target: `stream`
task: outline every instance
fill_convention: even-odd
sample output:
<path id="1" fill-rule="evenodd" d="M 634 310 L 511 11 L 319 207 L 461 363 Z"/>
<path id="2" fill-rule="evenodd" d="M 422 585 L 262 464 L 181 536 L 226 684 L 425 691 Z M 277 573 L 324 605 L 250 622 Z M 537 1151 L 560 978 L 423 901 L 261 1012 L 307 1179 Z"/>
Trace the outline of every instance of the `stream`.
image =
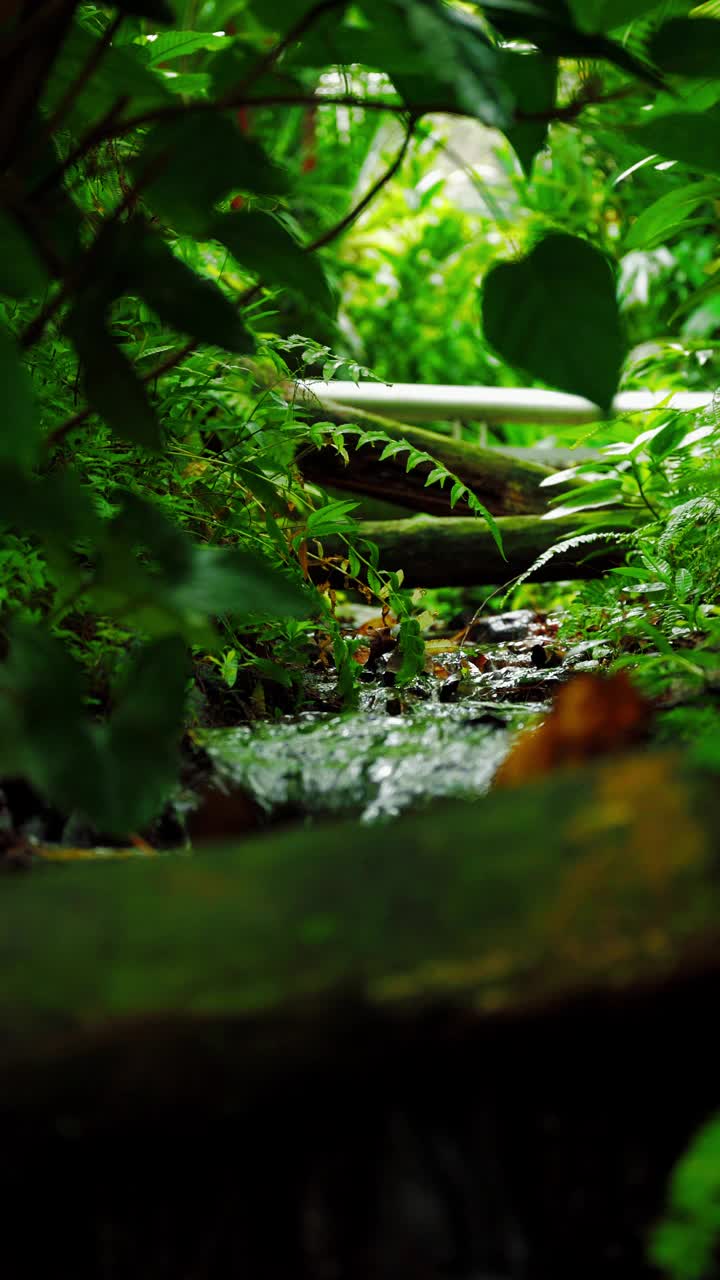
<path id="1" fill-rule="evenodd" d="M 395 687 L 387 653 L 379 659 L 373 672 L 364 671 L 358 708 L 344 713 L 308 710 L 273 721 L 235 727 L 196 729 L 193 739 L 211 760 L 215 786 L 227 794 L 239 788 L 252 797 L 267 820 L 284 813 L 302 817 L 353 815 L 368 823 L 388 819 L 432 799 L 478 797 L 488 789 L 495 771 L 506 755 L 515 733 L 543 712 L 558 685 L 574 670 L 594 667 L 581 654 L 559 659 L 553 651 L 555 625 L 527 610 L 478 620 L 467 643 L 432 641 L 426 672 L 400 691 Z M 318 702 L 334 693 L 334 681 L 328 676 L 315 677 L 313 693 Z"/>

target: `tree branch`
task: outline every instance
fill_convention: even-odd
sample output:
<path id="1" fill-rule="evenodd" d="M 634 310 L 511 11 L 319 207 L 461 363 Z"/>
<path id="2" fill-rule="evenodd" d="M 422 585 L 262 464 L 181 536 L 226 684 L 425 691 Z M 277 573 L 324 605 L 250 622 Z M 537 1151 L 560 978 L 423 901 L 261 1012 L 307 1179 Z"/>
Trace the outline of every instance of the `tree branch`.
<path id="1" fill-rule="evenodd" d="M 372 202 L 379 193 L 392 179 L 400 169 L 404 160 L 414 133 L 416 121 L 415 117 L 411 116 L 408 122 L 404 139 L 398 153 L 390 165 L 348 214 L 332 227 L 323 233 L 307 246 L 307 252 L 313 252 L 328 245 L 350 227 Z"/>

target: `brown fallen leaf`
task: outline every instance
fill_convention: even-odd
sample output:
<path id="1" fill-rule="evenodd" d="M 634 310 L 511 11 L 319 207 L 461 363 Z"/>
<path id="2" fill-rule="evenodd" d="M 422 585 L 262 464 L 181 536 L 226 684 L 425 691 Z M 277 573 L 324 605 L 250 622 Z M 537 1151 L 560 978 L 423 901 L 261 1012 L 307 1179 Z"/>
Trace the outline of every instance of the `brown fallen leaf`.
<path id="1" fill-rule="evenodd" d="M 591 758 L 620 751 L 640 741 L 646 736 L 652 716 L 652 707 L 634 687 L 625 672 L 610 675 L 584 674 L 573 677 L 557 694 L 547 718 L 538 727 L 522 732 L 515 741 L 509 754 L 496 772 L 493 787 L 514 786 L 563 767 L 581 764 Z"/>

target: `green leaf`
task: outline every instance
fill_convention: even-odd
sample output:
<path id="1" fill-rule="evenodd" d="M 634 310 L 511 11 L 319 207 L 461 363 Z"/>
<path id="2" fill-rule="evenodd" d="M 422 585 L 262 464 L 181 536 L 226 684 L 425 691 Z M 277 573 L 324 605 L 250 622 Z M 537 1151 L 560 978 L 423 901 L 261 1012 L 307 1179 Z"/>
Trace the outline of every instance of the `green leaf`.
<path id="1" fill-rule="evenodd" d="M 720 176 L 720 150 L 717 140 L 720 129 L 720 104 L 700 114 L 689 112 L 679 112 L 657 115 L 645 124 L 632 130 L 632 140 L 646 150 L 683 163 L 692 169 Z"/>
<path id="2" fill-rule="evenodd" d="M 720 22 L 711 18 L 673 18 L 666 22 L 654 32 L 650 39 L 648 53 L 655 64 L 665 73 L 702 78 L 714 78 L 720 75 Z"/>
<path id="3" fill-rule="evenodd" d="M 699 206 L 717 197 L 720 192 L 719 184 L 711 179 L 688 184 L 667 193 L 642 211 L 632 226 L 625 240 L 624 247 L 626 251 L 637 249 L 650 250 L 665 242 L 670 237 L 686 227 L 691 216 Z"/>
<path id="4" fill-rule="evenodd" d="M 36 297 L 44 292 L 48 283 L 48 274 L 33 245 L 24 232 L 10 215 L 0 211 L 0 293 L 19 299 L 27 297 Z"/>
<path id="5" fill-rule="evenodd" d="M 521 54 L 502 51 L 500 55 L 503 76 L 514 97 L 516 110 L 528 115 L 535 114 L 550 114 L 554 106 L 557 81 L 557 60 L 538 54 Z M 546 143 L 549 125 L 547 120 L 519 122 L 506 129 L 505 133 L 516 153 L 526 175 L 530 173 L 535 156 Z"/>
<path id="6" fill-rule="evenodd" d="M 145 233 L 135 265 L 138 270 L 135 286 L 138 293 L 164 322 L 202 342 L 220 346 L 232 352 L 245 352 L 253 348 L 253 341 L 236 309 L 214 282 L 198 275 L 173 254 L 157 236 Z"/>
<path id="7" fill-rule="evenodd" d="M 32 386 L 29 374 L 21 359 L 15 340 L 7 330 L 0 326 L 0 384 L 3 390 L 3 409 L 0 424 L 0 461 L 12 461 L 24 466 L 32 463 L 37 453 L 39 435 L 37 414 L 32 392 Z"/>
<path id="8" fill-rule="evenodd" d="M 333 297 L 319 259 L 309 253 L 279 221 L 270 215 L 258 210 L 217 215 L 207 227 L 207 237 L 220 241 L 242 265 L 259 276 L 263 283 L 282 286 L 301 293 L 327 310 L 333 309 Z"/>
<path id="9" fill-rule="evenodd" d="M 612 271 L 606 258 L 586 241 L 566 234 L 552 233 L 540 241 L 524 259 L 495 266 L 485 279 L 482 303 L 483 321 L 486 337 L 507 362 L 545 382 L 566 391 L 587 397 L 608 412 L 611 408 L 622 365 L 624 347 Z"/>
<path id="10" fill-rule="evenodd" d="M 286 177 L 269 159 L 258 143 L 243 136 L 236 124 L 229 117 L 201 113 L 157 125 L 148 136 L 132 167 L 136 177 L 152 175 L 144 189 L 145 198 L 161 217 L 177 230 L 186 234 L 209 238 L 208 229 L 216 203 L 231 191 L 244 190 L 263 195 L 277 195 L 286 189 Z"/>
<path id="11" fill-rule="evenodd" d="M 114 342 L 105 326 L 102 318 L 93 309 L 76 306 L 65 324 L 83 366 L 85 392 L 89 403 L 119 437 L 152 450 L 159 450 L 162 445 L 162 438 L 156 414 L 132 365 Z"/>
<path id="12" fill-rule="evenodd" d="M 329 502 L 324 506 L 311 512 L 307 519 L 304 536 L 319 538 L 335 533 L 342 533 L 355 530 L 357 522 L 350 517 L 349 513 L 357 508 L 360 503 L 350 500 L 346 501 L 339 500 Z"/>
<path id="13" fill-rule="evenodd" d="M 234 45 L 233 37 L 204 32 L 175 30 L 150 37 L 146 36 L 137 40 L 147 52 L 149 66 L 155 67 L 159 64 L 190 55 L 200 50 L 213 51 Z"/>
<path id="14" fill-rule="evenodd" d="M 550 505 L 555 506 L 562 504 L 563 511 L 567 513 L 622 502 L 622 480 L 618 477 L 612 477 L 583 485 L 569 495 L 565 493 L 556 496 L 550 500 Z"/>
<path id="15" fill-rule="evenodd" d="M 718 1204 L 720 1198 L 720 1115 L 715 1115 L 701 1129 L 675 1167 L 670 1183 L 669 1206 L 666 1218 L 653 1232 L 650 1254 L 653 1262 L 675 1280 L 705 1280 L 714 1272 L 720 1228 Z"/>

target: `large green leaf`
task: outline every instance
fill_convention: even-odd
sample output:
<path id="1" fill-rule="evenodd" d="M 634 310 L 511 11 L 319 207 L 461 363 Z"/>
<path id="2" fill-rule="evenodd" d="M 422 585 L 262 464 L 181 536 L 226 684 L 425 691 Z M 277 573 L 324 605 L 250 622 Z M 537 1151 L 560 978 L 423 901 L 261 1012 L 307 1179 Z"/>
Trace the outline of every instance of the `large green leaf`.
<path id="1" fill-rule="evenodd" d="M 529 175 L 535 155 L 545 146 L 548 132 L 548 119 L 554 106 L 557 80 L 557 60 L 543 55 L 510 53 L 503 51 L 500 56 L 502 74 L 514 97 L 516 111 L 526 115 L 546 116 L 546 119 L 521 121 L 504 130 L 525 172 Z"/>
<path id="2" fill-rule="evenodd" d="M 690 168 L 702 172 L 720 175 L 720 104 L 700 114 L 685 111 L 658 115 L 632 131 L 633 140 L 648 151 L 682 162 Z"/>
<path id="3" fill-rule="evenodd" d="M 17 462 L 22 465 L 32 463 L 36 455 L 38 443 L 38 421 L 29 373 L 21 360 L 19 351 L 13 336 L 0 326 L 0 383 L 3 389 L 3 408 L 0 423 L 0 460 Z"/>
<path id="4" fill-rule="evenodd" d="M 300 292 L 324 308 L 332 309 L 333 298 L 321 264 L 317 257 L 311 255 L 279 221 L 270 215 L 254 210 L 235 213 L 217 215 L 207 229 L 207 237 L 216 239 L 226 246 L 239 263 L 258 275 L 264 283 L 283 286 Z"/>
<path id="5" fill-rule="evenodd" d="M 626 250 L 642 249 L 653 249 L 690 224 L 691 217 L 699 206 L 719 196 L 720 188 L 717 181 L 709 179 L 688 184 L 667 193 L 642 211 L 632 226 L 623 245 Z"/>
<path id="6" fill-rule="evenodd" d="M 162 63 L 190 55 L 201 50 L 208 51 L 215 51 L 234 45 L 233 37 L 206 32 L 174 30 L 156 35 L 152 38 L 152 42 L 142 46 L 147 50 L 149 66 L 155 67 Z"/>
<path id="7" fill-rule="evenodd" d="M 172 99 L 159 78 L 146 67 L 144 50 L 137 46 L 111 47 L 100 54 L 100 42 L 76 22 L 72 27 L 53 66 L 42 101 L 42 109 L 51 115 L 69 95 L 72 103 L 63 118 L 63 125 L 77 131 L 83 131 L 123 100 L 128 99 L 120 114 L 128 116 L 170 104 Z M 92 74 L 82 81 L 84 70 L 94 62 L 98 63 Z"/>
<path id="8" fill-rule="evenodd" d="M 649 55 L 659 68 L 667 73 L 702 78 L 712 78 L 720 76 L 720 22 L 711 18 L 690 19 L 676 18 L 669 20 L 654 32 L 648 46 Z"/>
<path id="9" fill-rule="evenodd" d="M 48 275 L 43 264 L 31 242 L 17 223 L 10 215 L 0 211 L 0 294 L 5 294 L 15 298 L 36 297 L 44 292 L 48 282 Z"/>
<path id="10" fill-rule="evenodd" d="M 201 237 L 205 235 L 215 204 L 230 192 L 240 189 L 264 195 L 276 195 L 286 188 L 285 175 L 269 159 L 258 143 L 243 136 L 234 121 L 225 116 L 203 114 L 161 124 L 152 130 L 133 166 L 136 176 L 145 175 L 144 195 L 159 215 L 178 231 Z"/>
<path id="11" fill-rule="evenodd" d="M 584 240 L 564 234 L 553 233 L 541 240 L 523 260 L 498 265 L 489 272 L 484 285 L 482 304 L 484 331 L 488 340 L 509 364 L 552 386 L 587 397 L 605 410 L 610 410 L 620 374 L 624 348 L 612 270 L 605 256 Z"/>
<path id="12" fill-rule="evenodd" d="M 138 273 L 134 287 L 140 295 L 165 323 L 206 343 L 217 345 L 234 352 L 244 352 L 252 349 L 253 341 L 237 311 L 215 283 L 196 274 L 168 249 L 160 239 L 151 233 L 146 235 L 136 262 Z"/>
<path id="13" fill-rule="evenodd" d="M 132 365 L 113 340 L 105 325 L 103 314 L 93 308 L 77 306 L 65 324 L 83 366 L 85 392 L 89 403 L 119 437 L 153 450 L 160 450 L 162 438 L 156 414 Z"/>

